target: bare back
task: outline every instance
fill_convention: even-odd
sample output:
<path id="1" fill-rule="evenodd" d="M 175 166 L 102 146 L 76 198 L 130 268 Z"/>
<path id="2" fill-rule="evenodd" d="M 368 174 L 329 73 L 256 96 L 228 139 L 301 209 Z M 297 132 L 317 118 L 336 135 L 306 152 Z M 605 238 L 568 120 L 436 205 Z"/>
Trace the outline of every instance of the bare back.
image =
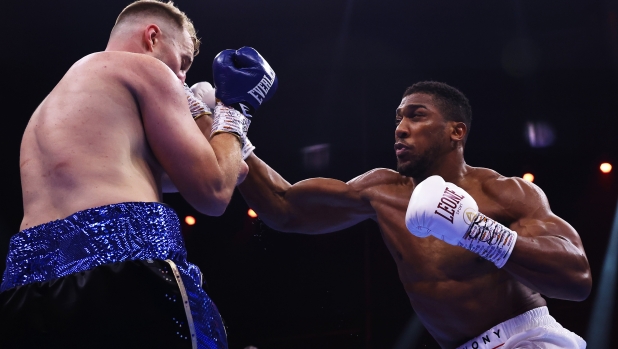
<path id="1" fill-rule="evenodd" d="M 107 204 L 128 201 L 157 201 L 161 200 L 160 189 L 161 168 L 152 154 L 146 139 L 138 103 L 126 81 L 137 54 L 122 52 L 100 52 L 85 57 L 74 64 L 32 115 L 23 137 L 21 146 L 20 165 L 24 210 L 24 217 L 20 229 L 63 218 L 79 210 Z"/>

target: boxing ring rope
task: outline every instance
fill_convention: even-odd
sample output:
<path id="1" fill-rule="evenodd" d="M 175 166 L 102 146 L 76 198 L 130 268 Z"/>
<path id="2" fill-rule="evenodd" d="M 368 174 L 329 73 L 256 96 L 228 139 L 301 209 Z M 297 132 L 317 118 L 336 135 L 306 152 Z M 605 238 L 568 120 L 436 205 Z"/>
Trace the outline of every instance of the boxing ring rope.
<path id="1" fill-rule="evenodd" d="M 587 332 L 586 340 L 588 344 L 588 348 L 599 349 L 609 349 L 610 335 L 612 331 L 612 316 L 614 307 L 615 293 L 618 264 L 618 204 L 617 206 L 612 228 L 602 269 L 599 284 L 594 302 Z"/>
<path id="2" fill-rule="evenodd" d="M 416 314 L 413 314 L 408 322 L 405 326 L 396 343 L 393 347 L 393 349 L 405 349 L 416 348 L 418 341 L 420 338 L 424 329 L 424 327 L 419 318 Z"/>

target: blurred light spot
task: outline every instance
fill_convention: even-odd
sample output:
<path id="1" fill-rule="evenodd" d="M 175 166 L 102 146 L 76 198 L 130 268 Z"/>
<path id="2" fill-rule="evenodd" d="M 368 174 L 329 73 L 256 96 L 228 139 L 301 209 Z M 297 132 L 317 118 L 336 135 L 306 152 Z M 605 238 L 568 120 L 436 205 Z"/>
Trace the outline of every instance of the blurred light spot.
<path id="1" fill-rule="evenodd" d="M 301 152 L 303 153 L 303 161 L 305 169 L 314 171 L 326 169 L 328 167 L 330 158 L 330 144 L 318 144 L 302 148 Z"/>
<path id="2" fill-rule="evenodd" d="M 600 168 L 601 172 L 606 173 L 607 173 L 611 172 L 612 168 L 612 165 L 609 163 L 602 163 L 600 166 Z"/>
<path id="3" fill-rule="evenodd" d="M 191 226 L 195 224 L 196 223 L 196 219 L 192 216 L 186 216 L 185 218 L 185 222 L 186 224 Z"/>
<path id="4" fill-rule="evenodd" d="M 547 147 L 553 144 L 555 140 L 555 134 L 553 128 L 548 123 L 542 122 L 526 122 L 526 137 L 530 146 L 534 148 L 538 148 Z"/>
<path id="5" fill-rule="evenodd" d="M 534 182 L 534 178 L 535 178 L 533 174 L 529 173 L 526 173 L 521 177 L 525 180 L 530 182 Z"/>
<path id="6" fill-rule="evenodd" d="M 249 217 L 253 218 L 257 218 L 258 216 L 256 212 L 252 209 L 249 209 L 247 213 Z"/>

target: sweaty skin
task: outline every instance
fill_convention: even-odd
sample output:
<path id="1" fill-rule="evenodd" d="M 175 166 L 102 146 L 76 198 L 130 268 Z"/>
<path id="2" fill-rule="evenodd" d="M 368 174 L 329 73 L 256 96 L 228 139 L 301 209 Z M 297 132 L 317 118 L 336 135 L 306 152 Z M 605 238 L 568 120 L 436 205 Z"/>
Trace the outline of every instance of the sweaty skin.
<path id="1" fill-rule="evenodd" d="M 230 199 L 242 167 L 239 143 L 233 135 L 221 133 L 209 142 L 202 132 L 207 132 L 206 117 L 196 123 L 191 117 L 182 84 L 193 57 L 193 44 L 187 31 L 176 37 L 152 23 L 129 40 L 111 38 L 106 51 L 92 54 L 76 62 L 34 112 L 24 133 L 21 146 L 20 165 L 24 212 L 21 230 L 46 222 L 63 218 L 79 210 L 114 203 L 132 201 L 160 201 L 165 178 L 169 178 L 179 192 L 195 208 L 205 214 L 221 215 Z"/>
<path id="2" fill-rule="evenodd" d="M 489 169 L 467 166 L 463 160 L 463 146 L 449 146 L 462 141 L 465 134 L 459 125 L 443 119 L 431 96 L 423 94 L 413 94 L 404 98 L 398 110 L 399 123 L 396 133 L 398 163 L 404 164 L 426 151 L 432 156 L 432 162 L 424 172 L 411 178 L 389 169 L 374 169 L 346 183 L 334 179 L 314 178 L 291 185 L 266 164 L 253 154 L 247 160 L 250 170 L 248 177 L 239 188 L 247 201 L 266 224 L 279 231 L 309 234 L 320 234 L 340 230 L 367 219 L 376 220 L 384 241 L 397 265 L 399 276 L 414 309 L 427 329 L 443 348 L 455 348 L 499 323 L 546 303 L 540 294 L 554 298 L 582 300 L 590 293 L 590 271 L 579 236 L 573 228 L 550 211 L 546 197 L 539 188 L 518 178 L 506 178 Z M 418 238 L 409 233 L 405 225 L 405 213 L 415 184 L 432 174 L 439 174 L 468 192 L 477 201 L 480 212 L 516 231 L 519 237 L 509 261 L 502 269 L 471 252 L 432 237 Z"/>

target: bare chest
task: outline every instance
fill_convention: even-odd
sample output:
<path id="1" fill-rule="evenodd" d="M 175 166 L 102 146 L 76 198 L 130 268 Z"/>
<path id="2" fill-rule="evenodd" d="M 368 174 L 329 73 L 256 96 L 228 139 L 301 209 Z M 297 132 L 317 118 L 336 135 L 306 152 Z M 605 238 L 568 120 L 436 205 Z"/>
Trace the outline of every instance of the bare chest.
<path id="1" fill-rule="evenodd" d="M 431 280 L 439 281 L 472 279 L 496 270 L 493 265 L 475 254 L 459 247 L 450 245 L 433 237 L 419 238 L 411 234 L 405 226 L 405 214 L 412 191 L 411 187 L 399 187 L 386 190 L 372 198 L 372 204 L 377 214 L 377 219 L 383 239 L 386 245 L 398 266 L 400 277 L 404 285 L 420 281 L 426 282 Z M 476 200 L 481 211 L 490 217 L 504 222 L 504 216 L 500 207 L 493 202 L 479 190 L 471 189 L 470 193 Z"/>

